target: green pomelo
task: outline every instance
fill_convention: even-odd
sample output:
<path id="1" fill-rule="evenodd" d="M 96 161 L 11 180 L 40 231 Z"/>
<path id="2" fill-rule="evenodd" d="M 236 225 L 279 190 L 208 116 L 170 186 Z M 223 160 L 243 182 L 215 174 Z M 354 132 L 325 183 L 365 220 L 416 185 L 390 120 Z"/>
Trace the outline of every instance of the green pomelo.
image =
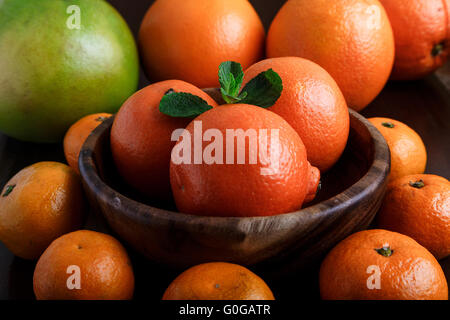
<path id="1" fill-rule="evenodd" d="M 125 100 L 136 91 L 138 83 L 139 61 L 135 41 L 126 23 L 117 11 L 104 0 L 0 0 L 0 131 L 10 136 L 21 140 L 37 142 L 57 142 L 61 140 L 68 127 L 84 115 L 101 112 L 115 113 Z"/>

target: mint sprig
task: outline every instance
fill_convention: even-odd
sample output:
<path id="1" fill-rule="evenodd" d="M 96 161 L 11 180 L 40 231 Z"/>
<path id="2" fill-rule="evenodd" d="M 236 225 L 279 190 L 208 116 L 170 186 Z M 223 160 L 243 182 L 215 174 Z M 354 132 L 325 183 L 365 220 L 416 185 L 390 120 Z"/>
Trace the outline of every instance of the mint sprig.
<path id="1" fill-rule="evenodd" d="M 220 89 L 222 94 L 223 99 L 229 104 L 231 104 L 239 102 L 247 96 L 247 93 L 240 94 L 240 92 L 244 76 L 244 73 L 241 64 L 232 61 L 228 61 L 222 63 L 219 67 L 219 80 L 221 87 Z"/>
<path id="2" fill-rule="evenodd" d="M 228 61 L 221 64 L 219 68 L 219 81 L 221 85 L 221 91 L 223 99 L 228 103 L 239 103 L 250 104 L 266 108 L 274 105 L 281 95 L 283 89 L 282 80 L 278 74 L 271 69 L 261 73 L 246 84 L 246 86 L 241 90 L 244 74 L 242 67 L 239 63 L 230 61 Z"/>
<path id="3" fill-rule="evenodd" d="M 222 62 L 219 68 L 219 81 L 221 86 L 220 90 L 224 101 L 228 104 L 234 104 L 238 103 L 255 105 L 263 108 L 267 108 L 274 105 L 281 95 L 283 88 L 282 80 L 278 74 L 271 69 L 261 73 L 247 83 L 241 91 L 244 77 L 244 73 L 241 64 L 232 61 Z M 187 118 L 195 117 L 213 108 L 205 101 L 200 97 L 184 92 L 176 92 L 172 89 L 169 89 L 160 101 L 159 109 L 162 113 L 172 117 Z"/>
<path id="4" fill-rule="evenodd" d="M 195 117 L 213 108 L 206 102 L 206 101 L 199 97 L 189 93 L 181 92 L 174 92 L 173 90 L 169 90 L 163 97 L 160 102 L 159 109 L 162 113 L 172 117 L 185 118 Z"/>

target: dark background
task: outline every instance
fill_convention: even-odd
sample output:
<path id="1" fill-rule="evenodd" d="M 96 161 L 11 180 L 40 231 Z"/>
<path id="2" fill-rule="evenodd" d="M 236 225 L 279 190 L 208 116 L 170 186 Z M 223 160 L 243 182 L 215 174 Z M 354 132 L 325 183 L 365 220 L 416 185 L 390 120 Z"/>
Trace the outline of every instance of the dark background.
<path id="1" fill-rule="evenodd" d="M 390 117 L 406 123 L 420 134 L 426 144 L 428 155 L 427 172 L 443 176 L 448 179 L 450 175 L 450 144 L 449 140 L 450 130 L 450 66 L 448 65 L 437 73 L 419 81 L 389 83 L 377 99 L 361 113 L 367 117 Z M 0 186 L 2 186 L 20 169 L 35 162 L 48 160 L 65 162 L 61 145 L 40 145 L 20 142 L 0 134 Z M 0 299 L 30 299 L 34 297 L 32 289 L 32 276 L 35 263 L 16 258 L 0 243 Z M 170 270 L 147 261 L 129 249 L 136 275 L 136 299 L 160 299 L 165 289 L 179 272 Z M 270 284 L 277 299 L 318 298 L 317 277 L 317 269 L 301 272 L 292 278 L 282 280 L 264 279 Z M 110 0 L 109 2 L 123 15 L 135 35 L 137 35 L 141 21 L 152 0 Z M 267 29 L 284 0 L 250 0 L 260 15 Z M 450 281 L 450 257 L 441 263 Z M 140 88 L 150 84 L 141 72 Z"/>

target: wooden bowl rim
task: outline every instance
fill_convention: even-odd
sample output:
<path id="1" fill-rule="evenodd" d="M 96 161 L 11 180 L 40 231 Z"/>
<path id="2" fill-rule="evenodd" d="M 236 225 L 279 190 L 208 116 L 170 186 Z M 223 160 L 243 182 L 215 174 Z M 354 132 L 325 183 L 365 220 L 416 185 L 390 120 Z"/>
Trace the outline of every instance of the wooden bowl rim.
<path id="1" fill-rule="evenodd" d="M 260 224 L 265 225 L 269 224 L 278 229 L 286 229 L 286 225 L 291 225 L 292 220 L 315 219 L 321 219 L 344 207 L 350 206 L 376 191 L 377 187 L 386 180 L 390 170 L 390 154 L 386 141 L 379 131 L 365 118 L 357 112 L 349 109 L 350 116 L 363 124 L 369 132 L 374 148 L 373 161 L 365 175 L 355 183 L 340 193 L 328 199 L 311 206 L 293 212 L 271 216 L 253 217 L 227 217 L 199 216 L 162 209 L 139 202 L 126 196 L 115 190 L 100 178 L 94 158 L 94 152 L 97 141 L 105 132 L 110 130 L 114 117 L 106 120 L 93 131 L 85 142 L 80 153 L 79 164 L 81 175 L 84 181 L 92 189 L 97 189 L 101 187 L 102 192 L 95 195 L 103 202 L 121 209 L 120 213 L 137 222 L 144 225 L 149 223 L 154 224 L 158 222 L 162 225 L 166 225 L 168 221 L 178 224 L 199 225 L 209 225 L 215 229 L 225 229 L 231 226 L 237 227 L 241 226 L 247 230 L 250 225 Z"/>

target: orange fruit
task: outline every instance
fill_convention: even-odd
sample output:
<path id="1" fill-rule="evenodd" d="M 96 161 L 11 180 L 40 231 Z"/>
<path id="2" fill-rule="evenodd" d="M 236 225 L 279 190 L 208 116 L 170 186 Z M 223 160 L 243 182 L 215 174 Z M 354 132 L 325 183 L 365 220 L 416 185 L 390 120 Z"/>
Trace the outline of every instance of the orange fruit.
<path id="1" fill-rule="evenodd" d="M 65 164 L 54 162 L 40 162 L 23 169 L 10 179 L 3 188 L 0 198 L 0 239 L 15 255 L 25 259 L 37 259 L 53 240 L 64 234 L 77 229 L 81 227 L 86 206 L 80 177 L 74 170 Z"/>
<path id="2" fill-rule="evenodd" d="M 139 34 L 139 43 L 141 55 L 147 76 L 153 81 L 176 79 L 184 80 L 201 88 L 218 87 L 219 83 L 217 74 L 220 63 L 227 61 L 235 61 L 241 63 L 244 69 L 260 59 L 264 54 L 265 32 L 261 20 L 248 0 L 157 0 L 150 8 L 146 14 L 141 26 Z"/>
<path id="3" fill-rule="evenodd" d="M 326 171 L 334 165 L 345 149 L 349 133 L 349 114 L 345 99 L 335 81 L 323 68 L 308 60 L 296 57 L 284 57 L 264 60 L 255 64 L 245 71 L 244 84 L 259 74 L 271 68 L 281 76 L 283 83 L 283 90 L 281 96 L 274 105 L 268 109 L 283 117 L 297 132 L 301 138 L 307 150 L 308 160 L 322 171 Z"/>
<path id="4" fill-rule="evenodd" d="M 162 300 L 274 300 L 273 294 L 265 282 L 255 274 L 246 268 L 235 264 L 219 262 L 207 263 L 195 266 L 187 270 L 177 277 L 168 287 L 163 296 Z"/>
<path id="5" fill-rule="evenodd" d="M 380 92 L 386 83 L 391 72 L 394 59 L 394 43 L 393 32 L 384 8 L 378 0 L 288 0 L 281 9 L 273 21 L 267 36 L 267 57 L 297 56 L 312 60 L 328 71 L 336 81 L 345 96 L 348 106 L 358 111 L 367 106 Z"/>
<path id="6" fill-rule="evenodd" d="M 448 300 L 448 288 L 446 279 L 442 268 L 431 253 L 411 238 L 401 234 L 384 230 L 369 230 L 356 233 L 343 240 L 327 255 L 320 268 L 320 292 L 322 299 L 329 300 Z"/>
<path id="7" fill-rule="evenodd" d="M 446 0 L 381 0 L 390 20 L 394 33 L 396 54 L 392 76 L 393 79 L 402 80 L 409 80 L 421 78 L 442 66 L 448 59 L 450 52 L 450 23 L 449 19 L 450 1 Z"/>
<path id="8" fill-rule="evenodd" d="M 78 162 L 79 154 L 84 143 L 87 138 L 93 130 L 103 122 L 103 121 L 112 116 L 111 114 L 105 113 L 99 113 L 86 116 L 82 118 L 72 125 L 66 133 L 63 142 L 64 152 L 68 164 L 79 174 Z"/>
<path id="9" fill-rule="evenodd" d="M 126 101 L 116 116 L 111 131 L 111 151 L 118 171 L 127 183 L 143 194 L 156 199 L 166 200 L 170 198 L 171 193 L 169 175 L 169 168 L 171 151 L 175 143 L 171 139 L 173 132 L 177 129 L 186 127 L 192 119 L 169 117 L 159 111 L 159 105 L 162 98 L 166 93 L 173 91 L 190 93 L 200 97 L 213 107 L 218 105 L 211 97 L 196 87 L 183 81 L 170 80 L 151 85 L 137 92 Z"/>
<path id="10" fill-rule="evenodd" d="M 391 181 L 397 178 L 412 174 L 423 174 L 426 168 L 427 158 L 426 149 L 422 140 L 418 134 L 412 129 L 402 122 L 387 118 L 370 118 L 369 120 L 381 133 L 384 137 L 390 149 L 391 157 L 391 170 L 389 178 Z"/>
<path id="11" fill-rule="evenodd" d="M 450 183 L 447 179 L 434 175 L 423 174 L 419 175 L 411 175 L 402 177 L 395 180 L 390 183 L 381 209 L 378 215 L 378 219 L 379 227 L 404 234 L 410 236 L 435 255 L 436 259 L 442 259 L 450 255 Z"/>
<path id="12" fill-rule="evenodd" d="M 306 150 L 301 139 L 295 131 L 284 119 L 272 112 L 252 105 L 238 104 L 217 107 L 202 114 L 187 126 L 186 131 L 195 138 L 183 143 L 185 137 L 181 137 L 173 152 L 170 168 L 170 179 L 177 209 L 184 213 L 207 216 L 266 216 L 291 212 L 300 208 L 306 198 L 311 199 L 316 192 L 320 175 L 317 168 L 312 168 L 307 159 Z M 206 137 L 211 128 L 214 133 L 214 142 L 203 141 L 203 161 L 195 162 L 196 156 L 195 135 L 196 125 L 201 125 Z M 183 162 L 176 160 L 175 156 L 184 152 L 191 158 Z M 208 149 L 214 156 L 208 159 Z M 211 150 L 213 144 L 219 148 Z M 270 149 L 280 151 L 271 153 Z M 184 151 L 178 150 L 184 146 Z M 278 138 L 274 138 L 277 132 Z"/>
<path id="13" fill-rule="evenodd" d="M 111 236 L 97 232 L 84 230 L 67 234 L 55 240 L 45 251 L 39 260 L 34 271 L 33 286 L 35 295 L 38 300 L 126 300 L 132 298 L 134 289 L 134 275 L 130 260 L 123 246 Z"/>

